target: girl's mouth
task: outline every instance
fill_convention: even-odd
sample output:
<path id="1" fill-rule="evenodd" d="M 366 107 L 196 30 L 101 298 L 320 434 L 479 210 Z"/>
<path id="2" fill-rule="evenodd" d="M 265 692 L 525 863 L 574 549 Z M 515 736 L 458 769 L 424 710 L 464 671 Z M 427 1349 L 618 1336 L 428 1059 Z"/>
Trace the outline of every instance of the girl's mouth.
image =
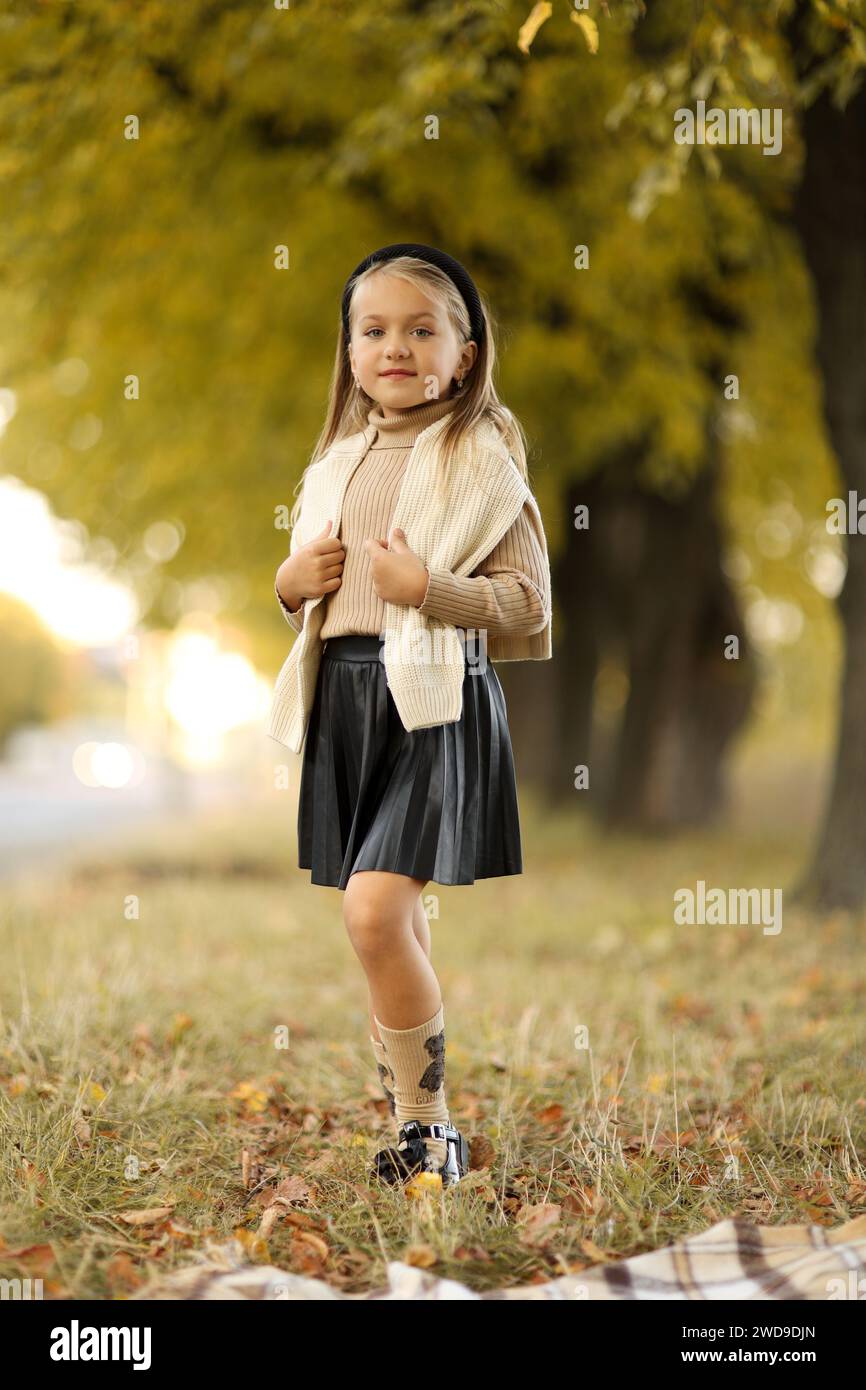
<path id="1" fill-rule="evenodd" d="M 390 371 L 380 374 L 382 377 L 397 378 L 406 378 L 414 376 L 416 374 L 414 373 L 396 370 L 398 371 Z"/>

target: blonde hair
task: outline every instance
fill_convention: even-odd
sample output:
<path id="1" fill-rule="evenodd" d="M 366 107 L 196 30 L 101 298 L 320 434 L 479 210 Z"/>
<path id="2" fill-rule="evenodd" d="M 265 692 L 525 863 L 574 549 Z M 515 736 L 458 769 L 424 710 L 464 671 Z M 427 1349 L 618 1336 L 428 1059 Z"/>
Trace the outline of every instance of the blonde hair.
<path id="1" fill-rule="evenodd" d="M 484 297 L 479 294 L 485 327 L 472 369 L 466 374 L 463 390 L 453 393 L 454 407 L 448 414 L 448 422 L 438 439 L 442 452 L 436 486 L 443 488 L 462 444 L 479 420 L 492 422 L 524 480 L 528 481 L 525 434 L 519 420 L 499 399 L 493 381 L 496 354 L 494 336 L 495 323 Z M 307 472 L 336 441 L 365 429 L 373 401 L 353 379 L 341 318 L 325 423 L 296 490 L 297 496 L 290 518 L 293 529 L 300 514 L 302 488 Z M 351 328 L 357 287 L 375 275 L 395 275 L 408 281 L 445 308 L 461 346 L 470 340 L 471 330 L 467 307 L 456 285 L 440 268 L 408 254 L 370 266 L 353 282 L 349 305 L 349 320 Z"/>

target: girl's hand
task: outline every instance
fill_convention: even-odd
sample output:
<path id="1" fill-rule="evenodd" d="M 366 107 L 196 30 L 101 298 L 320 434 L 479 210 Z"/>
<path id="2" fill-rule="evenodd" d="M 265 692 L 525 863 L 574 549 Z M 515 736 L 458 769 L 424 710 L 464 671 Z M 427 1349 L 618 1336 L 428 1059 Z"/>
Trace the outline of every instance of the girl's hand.
<path id="1" fill-rule="evenodd" d="M 342 541 L 329 535 L 333 522 L 329 520 L 319 534 L 283 562 L 277 572 L 276 585 L 283 599 L 291 609 L 297 609 L 305 598 L 319 597 L 340 587 L 345 553 Z"/>
<path id="2" fill-rule="evenodd" d="M 424 600 L 429 578 L 426 566 L 405 542 L 405 533 L 399 528 L 392 528 L 389 547 L 387 542 L 377 539 L 367 539 L 364 543 L 369 558 L 374 589 L 377 595 L 387 602 L 418 607 Z"/>

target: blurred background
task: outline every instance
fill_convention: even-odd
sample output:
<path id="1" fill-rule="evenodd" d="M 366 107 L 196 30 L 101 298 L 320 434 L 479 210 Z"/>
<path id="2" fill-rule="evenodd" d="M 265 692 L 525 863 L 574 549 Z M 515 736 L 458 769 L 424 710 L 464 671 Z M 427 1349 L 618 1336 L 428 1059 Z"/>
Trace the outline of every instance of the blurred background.
<path id="1" fill-rule="evenodd" d="M 854 5 L 734 5 L 727 20 L 710 5 L 616 6 L 423 5 L 369 6 L 103 5 L 73 7 L 23 6 L 3 20 L 5 242 L 0 353 L 3 804 L 7 862 L 54 850 L 75 831 L 100 836 L 127 819 L 266 792 L 276 751 L 259 733 L 272 682 L 292 639 L 273 598 L 273 573 L 286 552 L 286 511 L 322 420 L 344 275 L 369 249 L 399 237 L 441 244 L 470 265 L 501 326 L 500 392 L 528 429 L 532 482 L 544 510 L 555 580 L 555 662 L 502 668 L 524 786 L 612 822 L 667 833 L 723 814 L 731 768 L 749 746 L 775 761 L 816 815 L 812 885 L 828 901 L 863 904 L 866 836 L 860 790 L 866 755 L 857 719 L 828 786 L 846 695 L 844 653 L 864 635 L 863 569 L 851 573 L 842 623 L 837 609 L 853 547 L 828 527 L 827 501 L 856 486 L 862 463 L 862 271 L 863 32 Z M 700 100 L 777 111 L 784 137 L 771 158 L 754 145 L 676 144 L 675 112 Z M 829 794 L 833 833 L 821 840 L 818 818 Z M 574 790 L 576 766 L 589 768 L 588 786 Z M 727 635 L 739 638 L 739 657 L 724 654 Z"/>
<path id="2" fill-rule="evenodd" d="M 502 665 L 525 821 L 526 876 L 473 888 L 478 936 L 465 932 L 470 898 L 444 888 L 427 906 L 441 920 L 452 998 L 489 1011 L 496 1055 L 508 1057 L 514 1016 L 521 1048 L 572 968 L 566 1049 L 575 998 L 609 1000 L 594 1046 L 616 1053 L 629 1029 L 633 982 L 641 978 L 659 1007 L 635 1003 L 642 1031 L 665 1052 L 672 1018 L 710 1058 L 723 1031 L 751 1086 L 794 1011 L 817 1009 L 795 1050 L 796 1087 L 822 1070 L 809 1050 L 818 1036 L 862 1075 L 862 1051 L 845 1054 L 863 981 L 857 948 L 866 892 L 866 578 L 859 498 L 866 498 L 866 103 L 863 5 L 836 0 L 633 3 L 236 3 L 23 2 L 0 18 L 0 246 L 0 788 L 9 960 L 56 1002 L 64 977 L 80 1007 L 130 1010 L 99 1025 L 116 1042 L 137 1028 L 175 1048 L 203 1000 L 221 999 L 224 1075 L 236 1077 L 252 1016 L 292 997 L 299 1026 L 365 1039 L 362 988 L 348 956 L 334 982 L 339 900 L 298 870 L 295 813 L 299 760 L 263 733 L 272 685 L 293 639 L 273 592 L 295 489 L 322 424 L 346 274 L 375 246 L 413 238 L 443 247 L 469 267 L 499 323 L 499 392 L 527 429 L 530 477 L 547 529 L 554 583 L 553 661 Z M 805 914 L 772 958 L 753 927 L 712 944 L 690 937 L 687 967 L 671 928 L 671 893 L 715 873 L 715 883 L 780 885 Z M 781 146 L 675 140 L 678 110 L 778 112 Z M 170 972 L 118 952 L 117 890 L 136 895 L 163 876 L 168 897 L 148 900 Z M 69 1066 L 109 1089 L 111 1056 L 92 1043 Z M 667 1058 L 645 1059 L 652 1103 L 667 1106 Z M 285 935 L 316 924 L 315 949 L 298 936 L 282 978 L 275 964 Z M 10 1048 L 9 1074 L 30 1086 L 32 1054 Z M 780 994 L 765 1034 L 756 1021 L 775 988 Z M 509 923 L 509 961 L 498 958 L 502 922 Z"/>

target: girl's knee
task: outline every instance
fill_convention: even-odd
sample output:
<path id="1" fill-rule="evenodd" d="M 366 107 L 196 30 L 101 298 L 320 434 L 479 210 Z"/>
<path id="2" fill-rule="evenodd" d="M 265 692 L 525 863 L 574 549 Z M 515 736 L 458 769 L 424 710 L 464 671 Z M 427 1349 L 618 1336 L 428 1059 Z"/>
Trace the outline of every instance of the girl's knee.
<path id="1" fill-rule="evenodd" d="M 365 956 L 373 956 L 393 948 L 394 941 L 402 933 L 411 929 L 398 905 L 376 885 L 360 881 L 357 875 L 352 875 L 344 895 L 343 914 L 345 926 L 356 950 Z"/>

